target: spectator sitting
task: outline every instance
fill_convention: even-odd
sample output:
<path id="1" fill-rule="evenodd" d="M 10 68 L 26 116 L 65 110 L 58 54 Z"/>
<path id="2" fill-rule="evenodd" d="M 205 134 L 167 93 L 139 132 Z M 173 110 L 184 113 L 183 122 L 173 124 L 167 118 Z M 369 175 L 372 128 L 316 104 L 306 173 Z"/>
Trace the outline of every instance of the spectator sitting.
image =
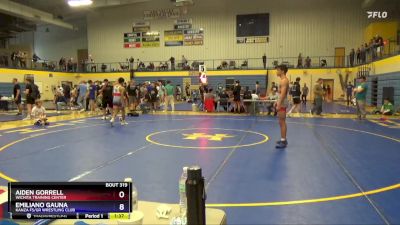
<path id="1" fill-rule="evenodd" d="M 376 114 L 389 115 L 393 115 L 394 111 L 394 107 L 393 105 L 387 97 L 385 100 L 384 98 L 384 103 L 379 111 L 377 109 L 375 112 Z"/>
<path id="2" fill-rule="evenodd" d="M 125 65 L 121 63 L 119 63 L 120 67 L 122 71 L 128 71 L 129 69 L 129 65 Z"/>
<path id="3" fill-rule="evenodd" d="M 67 101 L 65 97 L 61 91 L 57 91 L 55 97 L 56 110 L 58 114 L 59 114 L 62 109 L 62 108 L 67 106 Z"/>
<path id="4" fill-rule="evenodd" d="M 155 68 L 155 67 L 154 63 L 150 62 L 151 63 L 147 66 L 147 70 L 153 71 Z"/>
<path id="5" fill-rule="evenodd" d="M 326 59 L 321 59 L 320 64 L 321 67 L 326 67 L 327 66 L 327 62 Z"/>
<path id="6" fill-rule="evenodd" d="M 228 104 L 229 96 L 226 91 L 225 89 L 220 93 L 219 98 L 219 105 L 223 107 L 226 112 L 228 108 Z"/>
<path id="7" fill-rule="evenodd" d="M 35 69 L 37 65 L 35 64 L 40 60 L 42 59 L 35 54 L 37 53 L 34 53 L 32 59 L 32 60 L 34 64 Z"/>
<path id="8" fill-rule="evenodd" d="M 223 61 L 221 65 L 221 68 L 226 70 L 227 68 L 228 70 L 228 63 L 225 61 Z"/>
<path id="9" fill-rule="evenodd" d="M 162 67 L 163 70 L 168 70 L 169 69 L 169 65 L 168 62 L 165 62 L 163 66 Z"/>
<path id="10" fill-rule="evenodd" d="M 157 69 L 160 71 L 163 70 L 165 70 L 165 67 L 163 62 L 160 62 L 160 63 Z"/>
<path id="11" fill-rule="evenodd" d="M 144 63 L 140 61 L 138 65 L 138 70 L 141 71 L 145 69 L 146 68 Z"/>
<path id="12" fill-rule="evenodd" d="M 39 126 L 49 125 L 48 121 L 47 123 L 46 111 L 45 109 L 42 105 L 42 101 L 38 99 L 38 100 L 35 101 L 35 106 L 33 107 L 31 115 L 32 117 L 35 121 L 34 125 Z"/>
<path id="13" fill-rule="evenodd" d="M 252 96 L 252 100 L 258 100 L 259 98 L 259 97 L 256 92 L 256 90 L 253 90 L 251 96 Z"/>

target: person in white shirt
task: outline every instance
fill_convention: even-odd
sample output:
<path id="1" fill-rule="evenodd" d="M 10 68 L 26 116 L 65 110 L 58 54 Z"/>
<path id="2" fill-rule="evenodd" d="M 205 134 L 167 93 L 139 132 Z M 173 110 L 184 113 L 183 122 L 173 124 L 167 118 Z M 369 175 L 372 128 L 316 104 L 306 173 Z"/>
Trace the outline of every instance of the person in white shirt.
<path id="1" fill-rule="evenodd" d="M 258 100 L 259 98 L 258 94 L 257 93 L 256 94 L 257 90 L 253 90 L 252 93 L 251 97 L 252 95 L 252 100 Z"/>
<path id="2" fill-rule="evenodd" d="M 272 89 L 271 93 L 270 94 L 267 99 L 270 100 L 274 100 L 275 102 L 273 102 L 267 103 L 268 115 L 270 115 L 273 110 L 274 112 L 274 116 L 278 115 L 277 114 L 275 107 L 276 102 L 278 100 L 279 96 L 276 90 L 277 89 Z"/>
<path id="3" fill-rule="evenodd" d="M 49 125 L 48 121 L 47 123 L 46 111 L 44 107 L 42 105 L 42 101 L 40 100 L 36 100 L 35 103 L 35 105 L 32 110 L 31 115 L 32 117 L 35 121 L 34 125 L 40 126 Z"/>

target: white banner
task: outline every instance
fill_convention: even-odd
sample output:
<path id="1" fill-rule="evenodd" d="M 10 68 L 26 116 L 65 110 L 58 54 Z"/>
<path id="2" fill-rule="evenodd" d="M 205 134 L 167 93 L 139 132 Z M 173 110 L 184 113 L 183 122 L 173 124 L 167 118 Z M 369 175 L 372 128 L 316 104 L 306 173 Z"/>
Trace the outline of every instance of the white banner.
<path id="1" fill-rule="evenodd" d="M 192 24 L 192 19 L 178 19 L 174 21 L 175 23 L 175 25 L 186 24 Z"/>
<path id="2" fill-rule="evenodd" d="M 143 21 L 141 22 L 135 22 L 133 23 L 133 27 L 150 27 L 150 22 L 148 21 Z"/>
<path id="3" fill-rule="evenodd" d="M 166 18 L 179 18 L 181 15 L 181 13 L 179 9 L 175 8 L 171 9 L 166 9 L 154 10 L 150 10 L 144 11 L 144 19 L 147 20 L 157 19 Z"/>

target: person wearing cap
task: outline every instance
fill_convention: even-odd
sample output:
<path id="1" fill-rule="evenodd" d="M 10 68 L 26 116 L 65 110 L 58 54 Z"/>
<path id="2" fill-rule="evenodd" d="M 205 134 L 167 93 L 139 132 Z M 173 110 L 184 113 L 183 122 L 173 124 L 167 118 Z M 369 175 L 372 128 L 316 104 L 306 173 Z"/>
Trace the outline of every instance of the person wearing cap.
<path id="1" fill-rule="evenodd" d="M 321 115 L 322 111 L 322 105 L 324 92 L 322 87 L 323 81 L 323 79 L 319 78 L 314 86 L 313 90 L 314 96 L 314 105 L 310 112 L 311 112 L 311 114 Z"/>

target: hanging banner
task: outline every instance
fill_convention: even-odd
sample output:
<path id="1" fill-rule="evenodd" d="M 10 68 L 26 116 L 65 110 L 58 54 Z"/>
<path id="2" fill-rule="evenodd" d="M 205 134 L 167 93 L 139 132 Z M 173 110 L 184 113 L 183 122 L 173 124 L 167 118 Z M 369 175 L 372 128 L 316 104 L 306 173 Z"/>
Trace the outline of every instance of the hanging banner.
<path id="1" fill-rule="evenodd" d="M 259 36 L 257 37 L 237 37 L 237 44 L 241 44 L 258 43 L 268 43 L 269 41 L 269 37 L 267 36 Z"/>
<path id="2" fill-rule="evenodd" d="M 184 38 L 183 31 L 181 30 L 173 30 L 169 31 L 164 31 L 164 37 L 165 45 L 166 47 L 177 46 L 183 46 Z"/>
<path id="3" fill-rule="evenodd" d="M 142 39 L 141 41 L 142 34 L 139 32 L 135 33 L 124 33 L 124 48 L 140 48 Z"/>
<path id="4" fill-rule="evenodd" d="M 178 19 L 174 21 L 174 24 L 178 25 L 179 24 L 192 24 L 192 19 Z"/>
<path id="5" fill-rule="evenodd" d="M 166 9 L 154 10 L 150 10 L 144 11 L 144 20 L 149 20 L 167 18 L 178 18 L 181 16 L 181 12 L 178 8 L 175 8 L 171 9 Z"/>
<path id="6" fill-rule="evenodd" d="M 184 30 L 184 46 L 199 46 L 204 44 L 204 30 L 200 29 L 200 30 L 191 29 L 189 30 Z"/>
<path id="7" fill-rule="evenodd" d="M 149 32 L 150 30 L 150 22 L 146 21 L 142 21 L 144 22 L 134 22 L 132 28 L 133 32 Z"/>
<path id="8" fill-rule="evenodd" d="M 145 48 L 156 47 L 160 47 L 160 33 L 158 32 L 143 32 L 142 35 L 142 47 Z"/>

